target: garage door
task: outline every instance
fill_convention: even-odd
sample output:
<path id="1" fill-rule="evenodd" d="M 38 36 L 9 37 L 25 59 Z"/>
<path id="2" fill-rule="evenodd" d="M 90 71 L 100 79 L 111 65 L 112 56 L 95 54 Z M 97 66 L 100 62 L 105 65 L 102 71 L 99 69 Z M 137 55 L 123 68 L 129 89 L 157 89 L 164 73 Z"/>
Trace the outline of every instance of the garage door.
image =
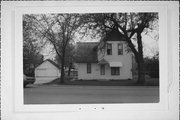
<path id="1" fill-rule="evenodd" d="M 36 76 L 39 77 L 49 77 L 58 76 L 58 70 L 54 69 L 37 69 L 36 73 L 37 71 Z"/>

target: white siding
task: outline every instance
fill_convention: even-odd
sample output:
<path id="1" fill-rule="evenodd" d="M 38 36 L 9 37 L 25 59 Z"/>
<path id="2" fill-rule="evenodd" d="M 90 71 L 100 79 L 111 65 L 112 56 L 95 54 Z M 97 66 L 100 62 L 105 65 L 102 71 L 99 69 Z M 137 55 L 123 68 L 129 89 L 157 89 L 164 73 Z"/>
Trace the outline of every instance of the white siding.
<path id="1" fill-rule="evenodd" d="M 120 75 L 111 75 L 111 67 L 110 69 L 109 65 L 105 65 L 105 75 L 100 75 L 100 65 L 99 65 L 96 63 L 92 63 L 91 66 L 91 73 L 87 73 L 87 64 L 85 63 L 77 63 L 78 69 L 78 79 L 89 80 L 95 79 L 104 80 L 111 80 L 109 79 L 119 80 L 132 79 L 132 73 L 130 69 L 132 68 L 128 68 L 124 66 L 120 68 Z"/>
<path id="2" fill-rule="evenodd" d="M 109 41 L 106 43 L 111 43 L 112 45 L 112 55 L 107 55 L 106 50 L 105 48 L 105 52 L 101 52 L 99 49 L 98 54 L 98 59 L 99 61 L 104 58 L 106 61 L 121 61 L 125 63 L 125 62 L 129 63 L 132 63 L 132 54 L 131 52 L 127 52 L 127 44 L 123 41 Z M 123 43 L 123 55 L 118 55 L 118 43 Z M 128 62 L 127 61 L 128 59 Z"/>
<path id="3" fill-rule="evenodd" d="M 48 61 L 46 61 L 43 63 L 35 69 L 35 77 L 36 81 L 35 79 L 35 84 L 40 84 L 49 82 L 59 77 L 60 77 L 60 70 Z"/>
<path id="4" fill-rule="evenodd" d="M 100 51 L 99 49 L 98 54 L 98 61 L 102 60 L 103 58 L 108 62 L 118 62 L 120 61 L 123 65 L 124 66 L 120 67 L 120 75 L 111 75 L 111 69 L 109 65 L 107 64 L 106 63 L 105 70 L 105 75 L 100 75 L 100 65 L 99 65 L 96 63 L 92 63 L 92 68 L 91 66 L 92 72 L 91 74 L 87 74 L 87 64 L 85 63 L 79 63 L 77 64 L 78 72 L 78 79 L 111 79 L 132 79 L 132 54 L 131 52 L 127 52 L 127 44 L 123 41 L 109 41 L 106 43 L 111 43 L 112 45 L 112 55 L 107 55 L 106 50 L 102 52 L 102 50 Z M 118 43 L 123 43 L 123 55 L 118 55 Z"/>

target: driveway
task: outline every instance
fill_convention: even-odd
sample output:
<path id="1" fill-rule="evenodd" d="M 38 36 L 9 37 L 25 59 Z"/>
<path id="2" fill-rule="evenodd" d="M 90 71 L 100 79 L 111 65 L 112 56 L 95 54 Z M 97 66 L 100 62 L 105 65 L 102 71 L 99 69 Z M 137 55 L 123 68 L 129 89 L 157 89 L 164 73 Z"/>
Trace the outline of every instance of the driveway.
<path id="1" fill-rule="evenodd" d="M 43 86 L 32 86 L 25 88 L 24 89 L 24 103 L 27 104 L 75 104 L 96 103 L 155 103 L 159 101 L 159 88 L 154 86 L 147 86 L 149 87 L 141 86 L 86 86 L 60 85 L 45 85 Z"/>

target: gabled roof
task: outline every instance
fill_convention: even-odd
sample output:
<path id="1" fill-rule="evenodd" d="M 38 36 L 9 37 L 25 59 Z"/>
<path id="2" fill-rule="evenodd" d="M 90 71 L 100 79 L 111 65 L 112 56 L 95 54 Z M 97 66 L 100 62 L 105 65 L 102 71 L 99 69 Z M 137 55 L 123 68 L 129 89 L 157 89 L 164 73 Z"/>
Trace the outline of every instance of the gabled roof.
<path id="1" fill-rule="evenodd" d="M 104 41 L 104 42 L 107 41 L 125 41 L 124 37 L 119 33 L 119 30 L 115 29 L 111 31 L 110 31 L 107 33 L 105 38 L 100 42 L 78 42 L 77 45 L 75 58 L 75 62 L 78 63 L 98 63 L 98 59 L 97 52 L 98 45 L 100 45 L 100 43 Z"/>
<path id="2" fill-rule="evenodd" d="M 119 30 L 115 29 L 111 31 L 109 31 L 106 35 L 106 36 L 104 40 L 107 41 L 125 41 L 125 38 L 120 34 Z"/>
<path id="3" fill-rule="evenodd" d="M 78 42 L 77 45 L 75 58 L 75 62 L 78 63 L 97 63 L 98 61 L 97 53 L 97 49 L 96 49 L 99 43 L 100 42 Z"/>
<path id="4" fill-rule="evenodd" d="M 53 61 L 49 59 L 44 60 L 47 61 L 48 61 L 52 64 L 59 69 L 60 69 L 60 66 Z"/>
<path id="5" fill-rule="evenodd" d="M 47 61 L 54 65 L 56 68 L 60 69 L 60 66 L 53 61 L 49 59 L 46 59 L 46 60 L 41 63 L 41 64 L 36 67 L 36 68 L 40 66 L 42 64 Z"/>
<path id="6" fill-rule="evenodd" d="M 102 59 L 97 63 L 100 64 L 109 64 L 108 61 L 107 62 L 104 58 Z"/>

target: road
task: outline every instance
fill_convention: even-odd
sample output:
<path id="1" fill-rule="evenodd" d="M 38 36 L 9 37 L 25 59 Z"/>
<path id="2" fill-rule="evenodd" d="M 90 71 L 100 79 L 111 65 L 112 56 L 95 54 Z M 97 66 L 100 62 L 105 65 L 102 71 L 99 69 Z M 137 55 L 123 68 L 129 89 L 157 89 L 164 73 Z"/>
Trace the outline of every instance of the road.
<path id="1" fill-rule="evenodd" d="M 100 103 L 155 103 L 159 101 L 159 89 L 158 87 L 154 87 L 148 86 L 149 87 L 141 86 L 62 86 L 53 85 L 49 86 L 33 86 L 26 88 L 24 88 L 24 104 L 71 104 Z"/>

